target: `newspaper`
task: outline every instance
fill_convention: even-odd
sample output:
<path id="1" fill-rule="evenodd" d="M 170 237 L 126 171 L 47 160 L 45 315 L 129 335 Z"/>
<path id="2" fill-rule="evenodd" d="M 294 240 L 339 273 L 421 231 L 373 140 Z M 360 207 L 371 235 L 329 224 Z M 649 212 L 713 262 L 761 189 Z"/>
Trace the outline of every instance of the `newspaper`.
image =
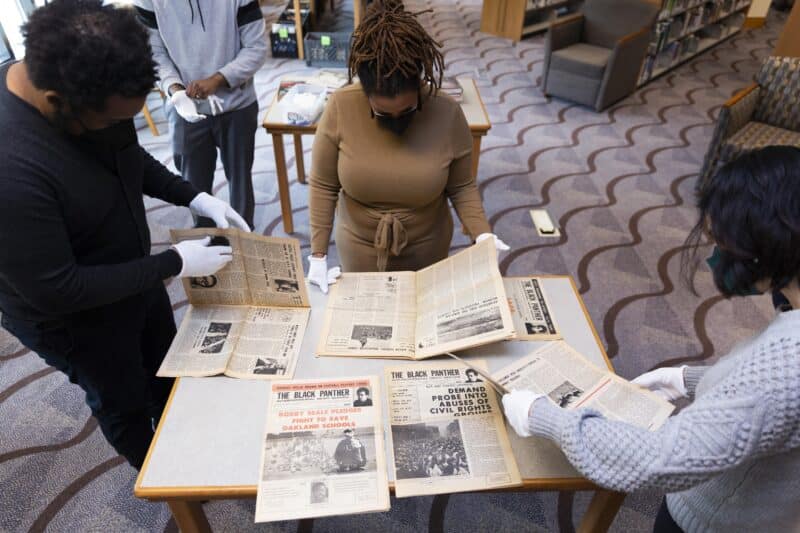
<path id="1" fill-rule="evenodd" d="M 480 490 L 521 485 L 521 479 L 509 442 L 496 394 L 475 371 L 456 361 L 441 362 L 385 368 L 390 415 L 392 459 L 395 476 L 395 495 L 399 497 Z"/>
<path id="2" fill-rule="evenodd" d="M 588 407 L 594 408 L 609 419 L 624 421 L 649 430 L 655 430 L 663 424 L 675 408 L 672 404 L 651 392 L 630 383 L 612 373 L 593 364 L 563 341 L 555 341 L 547 344 L 525 357 L 493 374 L 497 381 L 508 389 L 528 389 L 540 394 L 545 394 L 558 406 L 569 409 Z"/>
<path id="3" fill-rule="evenodd" d="M 339 282 L 332 286 L 317 354 L 324 356 L 351 356 L 419 359 L 511 338 L 514 334 L 513 322 L 498 267 L 495 248 L 490 238 L 418 272 L 355 273 L 342 275 Z"/>
<path id="4" fill-rule="evenodd" d="M 229 244 L 233 250 L 233 260 L 214 275 L 200 277 L 184 278 L 183 285 L 190 303 L 194 305 L 237 305 L 303 307 L 310 306 L 304 279 L 299 243 L 296 239 L 263 236 L 235 229 L 205 228 L 183 230 L 170 230 L 173 242 L 210 236 L 223 244 Z"/>
<path id="5" fill-rule="evenodd" d="M 293 375 L 310 313 L 308 295 L 304 281 L 298 240 L 266 237 L 233 229 L 201 228 L 189 230 L 172 230 L 173 241 L 212 236 L 212 244 L 231 245 L 233 258 L 227 266 L 213 275 L 182 280 L 190 306 L 157 375 L 162 377 L 226 375 L 239 378 L 258 379 L 285 379 Z"/>
<path id="6" fill-rule="evenodd" d="M 265 522 L 389 510 L 390 506 L 381 410 L 380 378 L 376 376 L 348 378 L 331 378 L 319 380 L 272 382 L 258 481 L 255 522 Z"/>
<path id="7" fill-rule="evenodd" d="M 516 333 L 516 340 L 557 340 L 563 338 L 555 322 L 540 279 L 535 277 L 509 277 L 503 279 L 505 289 L 508 297 Z"/>

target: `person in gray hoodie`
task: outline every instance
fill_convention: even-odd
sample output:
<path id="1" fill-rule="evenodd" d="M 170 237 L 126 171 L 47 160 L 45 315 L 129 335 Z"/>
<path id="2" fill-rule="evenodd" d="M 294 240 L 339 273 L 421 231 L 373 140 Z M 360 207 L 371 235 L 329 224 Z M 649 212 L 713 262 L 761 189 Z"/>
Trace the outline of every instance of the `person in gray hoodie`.
<path id="1" fill-rule="evenodd" d="M 201 191 L 211 193 L 216 165 L 216 152 L 218 148 L 229 187 L 230 203 L 252 228 L 254 215 L 254 200 L 252 173 L 257 125 L 258 105 L 253 78 L 268 56 L 264 20 L 257 0 L 135 0 L 134 4 L 140 21 L 149 29 L 154 58 L 157 62 L 160 88 L 169 97 L 167 108 L 171 126 L 175 164 L 184 178 Z M 196 226 L 213 227 L 213 221 L 196 216 Z"/>
<path id="2" fill-rule="evenodd" d="M 698 222 L 688 240 L 684 266 L 687 282 L 693 278 L 696 251 L 703 235 L 717 245 L 708 261 L 717 287 L 725 297 L 754 295 L 778 289 L 788 302 L 763 331 L 738 345 L 713 365 L 662 368 L 643 374 L 632 381 L 672 401 L 685 396 L 694 401 L 653 433 L 621 421 L 608 420 L 592 409 L 563 410 L 546 397 L 528 390 L 515 390 L 503 397 L 504 411 L 514 429 L 520 436 L 541 436 L 554 441 L 580 473 L 603 487 L 626 492 L 647 488 L 661 489 L 668 493 L 656 520 L 655 532 L 800 532 L 800 310 L 800 148 L 775 146 L 749 152 L 722 168 L 700 192 Z"/>

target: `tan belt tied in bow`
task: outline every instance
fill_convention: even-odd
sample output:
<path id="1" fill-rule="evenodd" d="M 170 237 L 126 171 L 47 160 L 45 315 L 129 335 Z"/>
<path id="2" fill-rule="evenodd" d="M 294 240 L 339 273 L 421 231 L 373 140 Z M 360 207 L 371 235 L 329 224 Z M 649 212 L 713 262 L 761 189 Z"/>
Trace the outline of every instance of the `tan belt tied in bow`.
<path id="1" fill-rule="evenodd" d="M 377 268 L 379 272 L 383 272 L 387 268 L 389 253 L 396 257 L 400 254 L 407 244 L 407 235 L 405 227 L 395 213 L 388 212 L 381 214 L 374 238 L 374 246 L 377 252 Z"/>

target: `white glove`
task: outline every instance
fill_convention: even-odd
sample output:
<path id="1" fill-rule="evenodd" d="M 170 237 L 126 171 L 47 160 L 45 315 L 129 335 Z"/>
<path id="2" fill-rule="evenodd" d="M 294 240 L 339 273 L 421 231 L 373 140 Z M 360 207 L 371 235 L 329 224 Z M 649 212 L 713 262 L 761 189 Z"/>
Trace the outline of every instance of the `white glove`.
<path id="1" fill-rule="evenodd" d="M 207 276 L 215 273 L 229 263 L 232 259 L 232 248 L 229 246 L 208 246 L 210 242 L 211 238 L 207 236 L 203 239 L 185 240 L 171 246 L 179 255 L 182 261 L 182 268 L 178 276 L 181 277 L 194 277 Z"/>
<path id="2" fill-rule="evenodd" d="M 532 406 L 535 401 L 544 395 L 538 394 L 528 390 L 515 390 L 503 396 L 502 401 L 505 414 L 510 424 L 517 434 L 522 437 L 530 437 L 532 434 L 529 428 L 529 417 Z"/>
<path id="3" fill-rule="evenodd" d="M 198 113 L 195 102 L 187 95 L 185 90 L 179 90 L 174 92 L 170 98 L 170 102 L 181 117 L 189 122 L 194 123 L 207 118 L 206 116 Z"/>
<path id="4" fill-rule="evenodd" d="M 216 95 L 211 95 L 207 97 L 213 117 L 223 112 L 223 108 L 224 100 Z"/>
<path id="5" fill-rule="evenodd" d="M 476 244 L 486 239 L 490 238 L 494 238 L 494 243 L 497 251 L 507 251 L 511 248 L 503 241 L 493 233 L 481 233 L 476 239 Z"/>
<path id="6" fill-rule="evenodd" d="M 230 227 L 229 221 L 236 227 L 245 231 L 250 232 L 250 228 L 244 220 L 229 204 L 206 193 L 202 192 L 195 197 L 189 205 L 189 209 L 196 215 L 211 218 L 219 228 L 226 228 Z"/>
<path id="7" fill-rule="evenodd" d="M 324 294 L 328 294 L 328 286 L 335 283 L 341 274 L 341 270 L 339 266 L 328 269 L 327 264 L 327 256 L 318 257 L 308 256 L 309 266 L 309 270 L 308 279 L 310 283 L 317 285 Z"/>
<path id="8" fill-rule="evenodd" d="M 660 368 L 643 374 L 632 380 L 632 383 L 641 386 L 670 401 L 688 397 L 688 392 L 685 385 L 683 373 L 687 365 L 679 367 Z"/>

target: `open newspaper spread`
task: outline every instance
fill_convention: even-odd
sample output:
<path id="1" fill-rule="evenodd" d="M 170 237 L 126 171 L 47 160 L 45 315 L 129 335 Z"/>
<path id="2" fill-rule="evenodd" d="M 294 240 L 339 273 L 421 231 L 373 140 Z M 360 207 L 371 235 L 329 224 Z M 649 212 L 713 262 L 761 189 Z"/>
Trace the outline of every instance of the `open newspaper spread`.
<path id="1" fill-rule="evenodd" d="M 442 362 L 390 367 L 385 369 L 391 431 L 391 447 L 395 477 L 395 495 L 400 497 L 481 490 L 520 485 L 521 479 L 509 442 L 496 393 L 475 373 L 457 361 Z"/>
<path id="2" fill-rule="evenodd" d="M 380 378 L 376 376 L 314 380 L 273 382 L 271 387 L 257 492 L 255 522 L 263 522 L 389 510 L 390 506 L 381 410 Z"/>
<path id="3" fill-rule="evenodd" d="M 258 379 L 285 379 L 293 375 L 310 312 L 309 301 L 304 281 L 298 240 L 260 236 L 234 229 L 200 228 L 189 230 L 172 230 L 172 237 L 175 242 L 212 235 L 220 244 L 229 244 L 233 251 L 233 259 L 227 266 L 211 276 L 183 279 L 190 305 L 157 375 L 161 377 L 226 375 L 239 378 Z"/>
<path id="4" fill-rule="evenodd" d="M 515 340 L 555 340 L 563 338 L 555 322 L 540 279 L 535 277 L 505 277 L 503 281 L 508 298 L 516 334 Z"/>
<path id="5" fill-rule="evenodd" d="M 511 338 L 515 332 L 492 239 L 488 239 L 418 272 L 346 273 L 331 288 L 317 354 L 323 356 L 354 356 L 420 359 Z"/>
<path id="6" fill-rule="evenodd" d="M 526 389 L 548 396 L 555 404 L 568 409 L 592 407 L 610 419 L 624 421 L 649 430 L 655 430 L 663 424 L 675 408 L 672 404 L 653 393 L 630 383 L 607 370 L 596 366 L 563 341 L 555 341 L 547 344 L 521 359 L 493 374 L 496 380 L 509 390 Z"/>

